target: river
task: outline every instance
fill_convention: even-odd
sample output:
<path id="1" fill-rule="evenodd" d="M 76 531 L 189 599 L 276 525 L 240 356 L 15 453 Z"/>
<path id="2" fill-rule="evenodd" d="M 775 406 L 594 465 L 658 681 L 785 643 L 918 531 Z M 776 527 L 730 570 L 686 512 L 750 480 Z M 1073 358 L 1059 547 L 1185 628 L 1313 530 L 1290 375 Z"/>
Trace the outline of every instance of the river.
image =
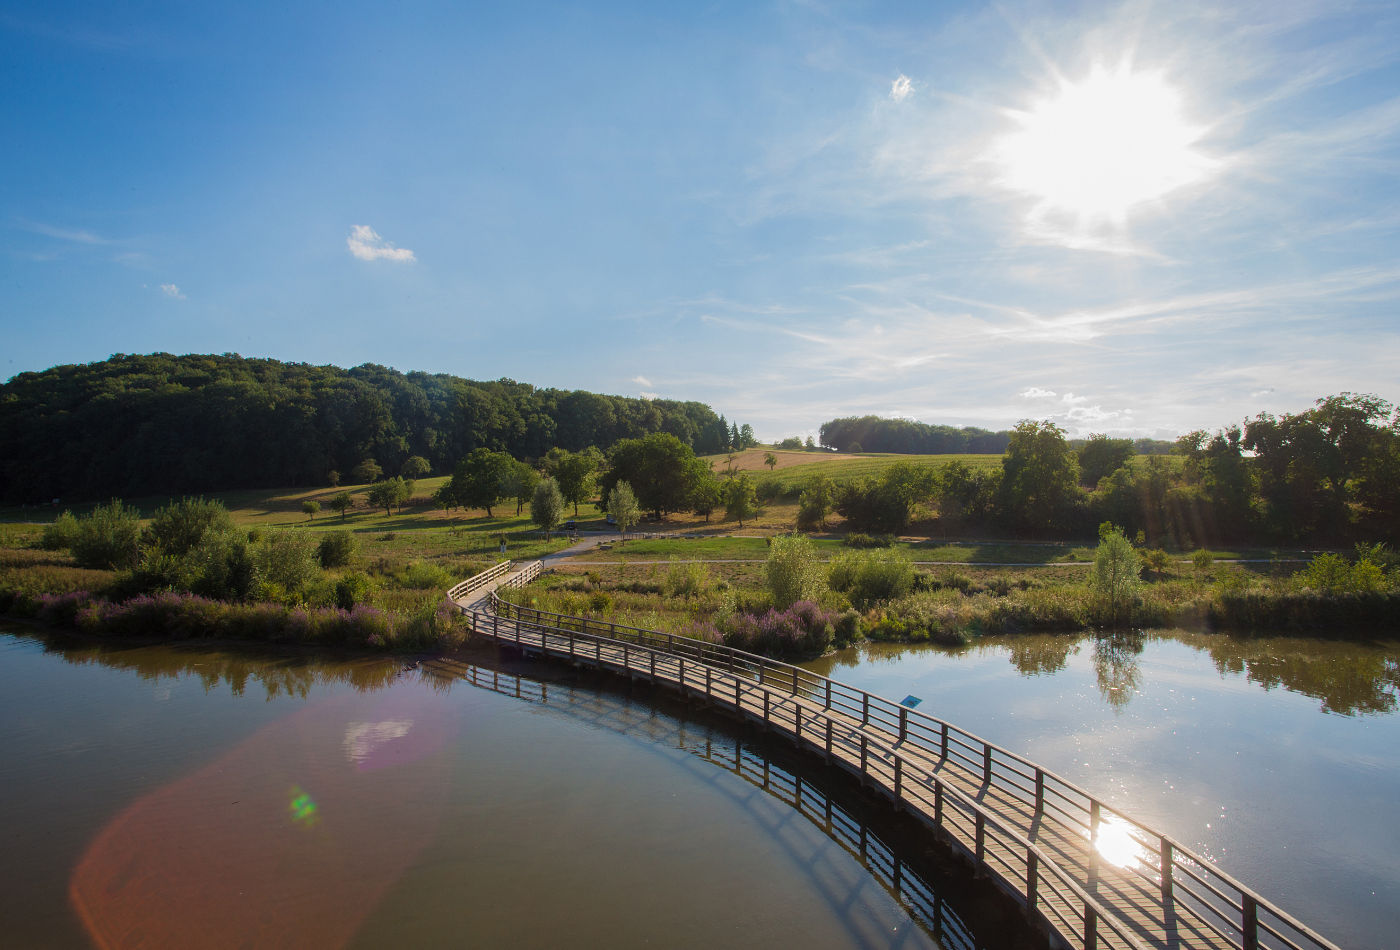
<path id="1" fill-rule="evenodd" d="M 1023 636 L 986 638 L 967 648 L 865 644 L 804 665 L 820 673 L 895 700 L 916 696 L 919 710 L 943 718 L 1057 772 L 1146 825 L 1174 837 L 1345 948 L 1390 948 L 1400 939 L 1400 764 L 1400 643 L 1152 632 L 1106 636 Z"/>
<path id="2" fill-rule="evenodd" d="M 6 947 L 189 947 L 586 946 L 1021 947 L 1028 937 L 1004 903 L 951 859 L 930 854 L 887 809 L 863 798 L 847 779 L 722 719 L 586 673 L 494 659 L 429 661 L 408 668 L 398 659 L 323 659 L 200 645 L 134 646 L 43 637 L 12 630 L 0 633 L 0 909 Z"/>

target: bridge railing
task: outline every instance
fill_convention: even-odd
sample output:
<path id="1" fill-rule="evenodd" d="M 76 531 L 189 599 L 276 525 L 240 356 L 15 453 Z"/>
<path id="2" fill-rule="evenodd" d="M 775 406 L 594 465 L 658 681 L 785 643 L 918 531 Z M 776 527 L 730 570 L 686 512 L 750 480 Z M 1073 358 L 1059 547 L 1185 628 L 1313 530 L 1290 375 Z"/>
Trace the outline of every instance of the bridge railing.
<path id="1" fill-rule="evenodd" d="M 1078 937 L 1086 947 L 1129 950 L 1146 950 L 1140 939 L 1039 846 L 1029 841 L 1018 829 L 937 774 L 928 773 L 923 759 L 912 759 L 894 744 L 872 736 L 826 709 L 814 709 L 784 689 L 670 651 L 626 640 L 507 616 L 471 612 L 473 632 L 548 654 L 590 660 L 596 665 L 624 672 L 671 679 L 683 693 L 697 694 L 793 732 L 798 740 L 833 757 L 833 762 L 851 770 L 962 843 L 972 857 L 1010 883 L 1018 882 L 1030 912 L 1041 915 L 1060 932 Z"/>
<path id="2" fill-rule="evenodd" d="M 1226 942 L 1246 950 L 1339 950 L 1335 945 L 1171 837 L 1144 826 L 1068 780 L 1019 755 L 938 718 L 790 664 L 707 641 L 509 603 L 493 594 L 488 608 L 501 615 L 532 624 L 640 646 L 697 661 L 763 686 L 772 686 L 860 721 L 863 727 L 885 733 L 894 744 L 918 748 L 959 769 L 982 784 L 1013 795 L 1038 818 L 1052 816 L 1093 843 L 1097 851 L 1112 850 L 1125 869 L 1160 889 L 1163 903 L 1191 915 Z"/>
<path id="3" fill-rule="evenodd" d="M 497 564 L 490 568 L 459 583 L 448 590 L 447 594 L 449 599 L 455 600 L 477 590 L 509 572 L 513 562 L 505 561 Z"/>

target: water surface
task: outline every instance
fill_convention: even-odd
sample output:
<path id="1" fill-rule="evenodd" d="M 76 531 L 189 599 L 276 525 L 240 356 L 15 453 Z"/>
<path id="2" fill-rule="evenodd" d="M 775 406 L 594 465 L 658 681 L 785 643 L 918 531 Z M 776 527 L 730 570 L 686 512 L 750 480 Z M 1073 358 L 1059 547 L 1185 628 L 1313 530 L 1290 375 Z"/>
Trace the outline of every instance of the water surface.
<path id="1" fill-rule="evenodd" d="M 404 669 L 398 661 L 255 656 L 201 647 L 95 647 L 0 633 L 0 909 L 8 945 L 58 947 L 99 945 L 300 947 L 645 945 L 846 947 L 1005 946 L 1019 941 L 1019 929 L 991 923 L 982 891 L 904 845 L 856 793 L 826 788 L 788 753 L 767 749 L 726 724 L 591 682 L 528 676 L 455 661 Z"/>
<path id="2" fill-rule="evenodd" d="M 1400 641 L 1361 643 L 1297 638 L 1252 638 L 1160 632 L 1101 636 L 1026 636 L 987 638 L 968 648 L 867 644 L 806 664 L 810 669 L 896 700 L 912 694 L 922 700 L 918 710 L 944 719 L 1057 772 L 1150 827 L 1173 836 L 1344 947 L 1392 948 L 1400 931 L 1400 775 Z"/>

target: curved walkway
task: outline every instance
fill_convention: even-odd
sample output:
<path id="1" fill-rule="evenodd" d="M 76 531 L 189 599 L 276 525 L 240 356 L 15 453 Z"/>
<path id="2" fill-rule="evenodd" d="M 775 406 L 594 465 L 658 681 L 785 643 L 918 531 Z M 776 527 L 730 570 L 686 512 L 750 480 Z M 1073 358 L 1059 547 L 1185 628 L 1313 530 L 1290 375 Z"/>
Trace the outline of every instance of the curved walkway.
<path id="1" fill-rule="evenodd" d="M 499 586 L 521 586 L 541 571 L 541 562 L 519 566 L 502 564 L 455 587 L 450 594 L 472 621 L 473 632 L 533 653 L 558 657 L 662 685 L 773 729 L 850 773 L 965 851 L 979 867 L 1000 879 L 1044 928 L 1072 946 L 1140 948 L 1225 947 L 1335 950 L 1335 946 L 1176 842 L 1132 821 L 1065 779 L 950 724 L 799 668 L 700 641 L 512 606 L 493 596 Z"/>

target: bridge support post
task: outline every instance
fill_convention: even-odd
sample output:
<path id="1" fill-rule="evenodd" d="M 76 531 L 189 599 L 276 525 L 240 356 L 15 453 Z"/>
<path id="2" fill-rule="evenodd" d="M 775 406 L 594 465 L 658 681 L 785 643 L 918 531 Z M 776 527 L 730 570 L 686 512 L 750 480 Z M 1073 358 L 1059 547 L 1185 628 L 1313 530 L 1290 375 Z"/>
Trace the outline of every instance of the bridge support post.
<path id="1" fill-rule="evenodd" d="M 1035 817 L 1041 817 L 1044 811 L 1044 773 L 1042 769 L 1037 768 L 1035 774 Z"/>
<path id="2" fill-rule="evenodd" d="M 829 765 L 832 758 L 833 732 L 833 721 L 829 717 L 826 721 L 825 738 L 825 759 Z"/>
<path id="3" fill-rule="evenodd" d="M 1244 950 L 1258 950 L 1259 945 L 1258 934 L 1258 918 L 1257 901 L 1246 893 L 1243 897 L 1242 912 L 1243 921 L 1242 932 Z"/>
<path id="4" fill-rule="evenodd" d="M 1085 950 L 1097 950 L 1098 942 L 1097 924 L 1098 916 L 1096 911 L 1092 906 L 1086 905 L 1084 920 L 1084 944 Z"/>

